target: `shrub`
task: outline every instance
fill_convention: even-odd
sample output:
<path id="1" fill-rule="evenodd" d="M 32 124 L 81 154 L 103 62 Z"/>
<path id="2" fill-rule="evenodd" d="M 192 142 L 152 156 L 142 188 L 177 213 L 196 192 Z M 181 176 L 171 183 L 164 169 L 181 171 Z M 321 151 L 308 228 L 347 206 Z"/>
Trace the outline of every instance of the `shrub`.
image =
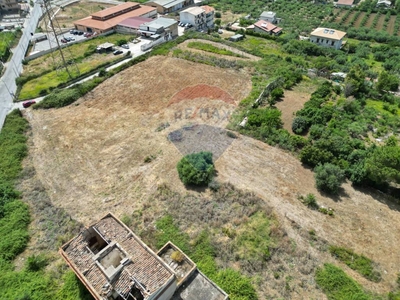
<path id="1" fill-rule="evenodd" d="M 221 13 L 219 12 L 215 12 L 215 18 L 221 18 Z"/>
<path id="2" fill-rule="evenodd" d="M 315 175 L 316 184 L 317 188 L 328 193 L 337 194 L 340 187 L 345 178 L 345 172 L 337 166 L 329 163 L 325 163 L 324 165 L 319 165 L 314 169 Z"/>
<path id="3" fill-rule="evenodd" d="M 307 125 L 307 121 L 305 117 L 303 117 L 299 116 L 294 119 L 292 123 L 292 131 L 297 134 L 301 134 L 306 130 L 308 126 Z"/>
<path id="4" fill-rule="evenodd" d="M 121 39 L 119 40 L 115 43 L 119 46 L 124 45 L 122 44 L 126 44 L 129 42 L 125 39 Z"/>
<path id="5" fill-rule="evenodd" d="M 315 195 L 313 194 L 307 194 L 306 198 L 304 200 L 304 204 L 311 208 L 318 208 L 318 206 Z"/>
<path id="6" fill-rule="evenodd" d="M 272 90 L 271 94 L 271 98 L 276 101 L 277 100 L 278 100 L 283 97 L 284 93 L 284 92 L 282 88 L 276 88 Z"/>
<path id="7" fill-rule="evenodd" d="M 43 255 L 32 255 L 27 258 L 26 265 L 26 269 L 29 271 L 36 272 L 44 268 L 48 263 L 48 262 L 47 258 Z"/>
<path id="8" fill-rule="evenodd" d="M 212 180 L 215 171 L 211 152 L 198 152 L 200 153 L 195 153 L 184 156 L 177 164 L 177 168 L 181 181 L 186 185 L 207 185 Z"/>
<path id="9" fill-rule="evenodd" d="M 172 260 L 178 263 L 181 263 L 184 259 L 184 255 L 179 251 L 174 251 L 173 253 L 172 251 L 171 258 Z"/>

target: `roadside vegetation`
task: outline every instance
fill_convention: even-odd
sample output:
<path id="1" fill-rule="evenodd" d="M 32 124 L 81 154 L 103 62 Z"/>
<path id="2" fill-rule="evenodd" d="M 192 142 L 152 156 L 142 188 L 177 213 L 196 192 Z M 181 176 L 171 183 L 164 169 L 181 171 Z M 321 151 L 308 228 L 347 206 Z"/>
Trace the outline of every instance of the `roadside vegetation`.
<path id="1" fill-rule="evenodd" d="M 23 75 L 17 78 L 18 92 L 18 100 L 30 99 L 46 95 L 53 89 L 65 87 L 67 83 L 71 81 L 67 72 L 62 66 L 62 62 L 58 52 L 54 52 L 25 63 Z M 97 37 L 81 43 L 71 45 L 64 49 L 64 52 L 68 54 L 66 59 L 73 59 L 75 66 L 70 63 L 68 67 L 73 79 L 79 78 L 106 66 L 126 58 L 125 56 L 115 56 L 112 52 L 108 53 L 96 53 L 96 49 L 97 45 L 107 42 L 117 44 L 121 41 L 126 39 L 126 35 L 118 34 L 112 34 L 112 35 Z"/>
<path id="2" fill-rule="evenodd" d="M 27 139 L 25 135 L 28 128 L 28 123 L 22 116 L 19 110 L 14 110 L 7 118 L 0 134 L 0 232 L 2 236 L 0 243 L 0 287 L 2 299 L 30 299 L 34 300 L 49 299 L 92 299 L 74 274 L 62 266 L 55 270 L 46 270 L 46 266 L 54 259 L 43 253 L 33 254 L 27 258 L 25 263 L 20 270 L 15 270 L 14 259 L 26 249 L 30 236 L 28 228 L 31 220 L 29 206 L 20 199 L 20 192 L 14 188 L 22 170 L 21 164 L 28 151 L 26 143 Z"/>
<path id="3" fill-rule="evenodd" d="M 15 31 L 1 32 L 0 33 L 0 60 L 5 63 L 9 58 L 11 53 L 10 50 L 12 48 L 17 44 L 22 33 L 21 29 L 16 29 Z"/>

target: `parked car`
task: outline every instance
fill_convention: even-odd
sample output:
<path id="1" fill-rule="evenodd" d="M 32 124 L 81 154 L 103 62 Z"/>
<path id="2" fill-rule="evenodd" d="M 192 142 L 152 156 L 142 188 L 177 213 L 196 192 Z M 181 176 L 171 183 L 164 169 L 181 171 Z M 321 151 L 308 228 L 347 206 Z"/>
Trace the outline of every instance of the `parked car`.
<path id="1" fill-rule="evenodd" d="M 218 29 L 218 33 L 221 34 L 223 34 L 223 30 L 222 29 Z"/>
<path id="2" fill-rule="evenodd" d="M 36 101 L 34 100 L 31 100 L 23 102 L 23 104 L 22 104 L 24 108 L 27 108 L 36 103 Z"/>
<path id="3" fill-rule="evenodd" d="M 78 31 L 77 34 L 79 35 L 83 35 L 85 33 L 82 31 Z"/>
<path id="4" fill-rule="evenodd" d="M 129 45 L 128 44 L 124 44 L 120 46 L 125 49 L 129 49 Z"/>
<path id="5" fill-rule="evenodd" d="M 76 29 L 72 29 L 68 32 L 71 34 L 77 35 L 75 34 L 77 34 L 77 30 Z"/>
<path id="6" fill-rule="evenodd" d="M 112 53 L 115 55 L 118 55 L 123 53 L 123 51 L 121 50 L 116 50 Z"/>
<path id="7" fill-rule="evenodd" d="M 84 32 L 84 37 L 90 37 L 94 34 L 90 32 L 86 32 L 85 34 Z"/>
<path id="8" fill-rule="evenodd" d="M 70 41 L 75 41 L 75 38 L 73 37 L 68 37 Z"/>
<path id="9" fill-rule="evenodd" d="M 67 43 L 68 41 L 64 38 L 63 37 L 60 41 L 63 43 Z"/>

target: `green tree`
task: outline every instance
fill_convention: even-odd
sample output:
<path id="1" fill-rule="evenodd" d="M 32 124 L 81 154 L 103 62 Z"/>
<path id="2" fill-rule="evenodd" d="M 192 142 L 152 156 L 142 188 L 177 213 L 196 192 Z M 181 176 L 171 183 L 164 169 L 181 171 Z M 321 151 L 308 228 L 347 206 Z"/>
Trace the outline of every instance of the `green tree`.
<path id="1" fill-rule="evenodd" d="M 390 74 L 387 71 L 383 70 L 380 74 L 378 78 L 378 81 L 376 85 L 376 89 L 380 92 L 389 91 L 395 91 L 398 89 L 399 83 L 399 79 L 396 75 Z"/>
<path id="2" fill-rule="evenodd" d="M 315 175 L 316 185 L 318 189 L 332 194 L 337 194 L 339 189 L 345 178 L 345 172 L 337 166 L 329 163 L 325 163 L 324 165 L 319 165 L 314 169 Z"/>
<path id="3" fill-rule="evenodd" d="M 265 125 L 270 128 L 280 128 L 282 125 L 281 116 L 281 112 L 277 109 L 269 108 L 265 108 L 267 109 L 253 109 L 249 112 L 248 117 L 248 123 L 250 126 L 254 126 L 259 127 L 263 125 Z"/>
<path id="4" fill-rule="evenodd" d="M 400 183 L 400 146 L 385 146 L 383 147 L 377 147 L 370 157 L 366 158 L 365 166 L 368 178 L 377 183 L 380 184 L 393 182 Z"/>
<path id="5" fill-rule="evenodd" d="M 186 185 L 207 185 L 213 178 L 215 171 L 211 152 L 198 152 L 200 153 L 195 153 L 184 156 L 177 164 L 177 168 L 181 181 Z"/>
<path id="6" fill-rule="evenodd" d="M 307 128 L 307 121 L 305 117 L 299 116 L 295 118 L 292 123 L 292 131 L 297 134 L 302 134 Z"/>
<path id="7" fill-rule="evenodd" d="M 365 73 L 357 63 L 356 65 L 351 68 L 346 77 L 345 82 L 347 86 L 351 86 L 351 93 L 345 96 L 356 95 L 365 91 L 365 77 L 366 77 Z"/>

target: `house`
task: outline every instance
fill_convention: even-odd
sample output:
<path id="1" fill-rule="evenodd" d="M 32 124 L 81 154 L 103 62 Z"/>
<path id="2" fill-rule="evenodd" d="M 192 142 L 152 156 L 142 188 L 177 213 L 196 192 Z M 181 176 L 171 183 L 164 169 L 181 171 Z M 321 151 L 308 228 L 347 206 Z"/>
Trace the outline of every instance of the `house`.
<path id="1" fill-rule="evenodd" d="M 178 22 L 173 19 L 166 18 L 160 17 L 160 18 L 144 23 L 139 26 L 139 33 L 144 36 L 148 36 L 149 37 L 153 35 L 167 36 L 170 38 L 174 37 L 178 35 Z"/>
<path id="2" fill-rule="evenodd" d="M 344 36 L 345 38 L 346 33 L 338 30 L 327 28 L 316 28 L 310 35 L 310 42 L 315 43 L 320 46 L 333 48 L 339 50 L 345 43 L 343 40 Z"/>
<path id="3" fill-rule="evenodd" d="M 385 0 L 378 0 L 377 5 L 376 3 L 376 7 L 390 8 L 391 4 L 392 5 L 391 1 Z"/>
<path id="4" fill-rule="evenodd" d="M 277 23 L 276 14 L 275 12 L 269 11 L 265 11 L 260 15 L 259 20 L 261 20 L 266 21 L 270 23 L 275 24 Z"/>
<path id="5" fill-rule="evenodd" d="M 349 8 L 353 7 L 354 1 L 355 0 L 338 0 L 334 5 L 335 7 L 340 8 Z"/>
<path id="6" fill-rule="evenodd" d="M 275 25 L 269 22 L 267 22 L 263 20 L 258 20 L 254 25 L 254 32 L 263 33 L 263 34 L 278 35 L 282 33 L 282 28 L 278 27 Z"/>
<path id="7" fill-rule="evenodd" d="M 206 27 L 209 28 L 213 28 L 214 26 L 214 19 L 215 9 L 213 7 L 206 5 L 204 5 L 200 7 L 205 11 L 206 17 Z"/>
<path id="8" fill-rule="evenodd" d="M 131 2 L 128 2 L 112 7 L 103 10 L 92 14 L 88 17 L 79 20 L 74 22 L 74 27 L 78 30 L 90 32 L 97 32 L 98 34 L 114 30 L 120 22 L 129 18 L 134 17 L 139 17 L 154 18 L 158 15 L 156 9 L 148 6 L 140 5 L 139 3 Z"/>
<path id="9" fill-rule="evenodd" d="M 110 213 L 84 230 L 61 247 L 59 252 L 83 284 L 96 300 L 191 300 L 228 300 L 228 295 L 197 269 L 197 265 L 170 241 L 156 253 L 145 244 L 132 231 L 113 215 Z"/>
<path id="10" fill-rule="evenodd" d="M 229 39 L 230 41 L 235 42 L 239 41 L 244 39 L 244 36 L 240 34 L 238 34 L 231 36 Z"/>
<path id="11" fill-rule="evenodd" d="M 142 17 L 132 17 L 126 19 L 122 21 L 116 26 L 116 30 L 118 33 L 129 34 L 139 34 L 139 27 L 144 23 L 152 21 L 154 19 Z"/>
<path id="12" fill-rule="evenodd" d="M 0 12 L 3 12 L 16 11 L 21 9 L 21 2 L 23 1 L 15 0 L 0 0 Z"/>
<path id="13" fill-rule="evenodd" d="M 176 11 L 191 5 L 194 4 L 194 0 L 150 0 L 145 3 L 145 5 L 150 6 L 156 8 L 158 13 L 163 14 L 164 14 Z"/>
<path id="14" fill-rule="evenodd" d="M 180 12 L 180 22 L 185 23 L 191 24 L 196 30 L 200 29 L 204 29 L 207 28 L 207 22 L 206 13 L 204 9 L 200 7 L 190 7 Z"/>

